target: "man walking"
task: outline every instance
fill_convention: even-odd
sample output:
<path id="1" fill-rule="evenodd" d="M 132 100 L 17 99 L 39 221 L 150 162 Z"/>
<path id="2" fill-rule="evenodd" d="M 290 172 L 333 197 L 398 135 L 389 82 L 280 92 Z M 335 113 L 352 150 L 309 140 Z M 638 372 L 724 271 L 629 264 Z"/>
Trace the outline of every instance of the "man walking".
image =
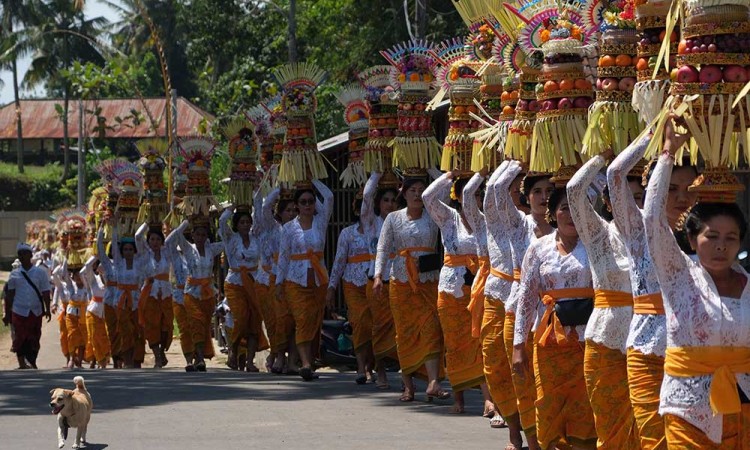
<path id="1" fill-rule="evenodd" d="M 25 243 L 19 243 L 16 248 L 21 267 L 11 273 L 8 281 L 4 312 L 3 322 L 6 326 L 12 324 L 14 331 L 12 346 L 11 350 L 16 353 L 20 369 L 37 368 L 36 361 L 40 346 L 42 322 L 42 316 L 46 316 L 48 323 L 51 319 L 50 308 L 50 285 L 48 275 L 42 268 L 32 265 L 32 247 Z"/>

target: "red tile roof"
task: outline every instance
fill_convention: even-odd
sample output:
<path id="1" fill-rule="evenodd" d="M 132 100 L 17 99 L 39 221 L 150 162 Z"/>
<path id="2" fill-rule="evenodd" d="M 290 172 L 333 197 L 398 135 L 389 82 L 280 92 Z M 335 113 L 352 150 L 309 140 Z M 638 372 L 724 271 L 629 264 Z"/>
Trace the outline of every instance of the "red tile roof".
<path id="1" fill-rule="evenodd" d="M 149 98 L 141 100 L 133 98 L 131 99 L 109 99 L 84 101 L 84 111 L 91 111 L 101 107 L 101 116 L 107 118 L 106 138 L 140 138 L 164 135 L 165 119 L 165 98 Z M 55 108 L 56 104 L 63 105 L 62 99 L 30 99 L 21 101 L 23 135 L 24 139 L 63 139 L 63 126 Z M 204 118 L 210 122 L 214 117 L 182 97 L 177 97 L 178 137 L 196 133 L 200 123 Z M 0 108 L 0 139 L 15 139 L 17 135 L 15 104 L 11 103 Z M 70 138 L 78 138 L 78 100 L 72 100 L 69 105 L 69 120 L 68 129 Z M 96 120 L 94 114 L 86 113 L 84 120 L 89 135 L 95 134 Z M 124 120 L 122 124 L 117 124 L 116 117 L 124 118 L 132 115 L 133 110 L 138 112 L 143 119 L 136 127 L 131 120 Z M 158 125 L 158 133 L 151 129 L 151 123 L 146 112 L 146 107 Z"/>

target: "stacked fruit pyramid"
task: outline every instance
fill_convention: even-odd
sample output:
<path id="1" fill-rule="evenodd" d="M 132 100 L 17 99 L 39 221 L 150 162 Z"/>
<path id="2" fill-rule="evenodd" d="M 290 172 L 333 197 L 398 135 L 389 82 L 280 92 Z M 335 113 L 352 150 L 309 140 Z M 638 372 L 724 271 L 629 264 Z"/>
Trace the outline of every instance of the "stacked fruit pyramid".
<path id="1" fill-rule="evenodd" d="M 141 156 L 138 163 L 143 174 L 144 184 L 144 200 L 141 205 L 138 220 L 140 222 L 148 222 L 149 226 L 161 229 L 161 224 L 169 210 L 167 199 L 167 192 L 164 181 L 164 170 L 167 165 L 165 158 L 169 150 L 168 141 L 164 139 L 154 138 L 139 141 L 136 145 Z"/>
<path id="2" fill-rule="evenodd" d="M 237 117 L 229 122 L 223 129 L 223 133 L 228 141 L 229 154 L 231 161 L 228 189 L 228 196 L 234 207 L 249 210 L 253 203 L 253 195 L 258 179 L 257 167 L 259 142 L 256 135 L 254 125 L 244 117 Z"/>
<path id="3" fill-rule="evenodd" d="M 669 62 L 669 67 L 674 67 L 674 57 L 659 59 L 662 43 L 666 37 L 666 21 L 670 5 L 669 0 L 635 0 L 636 27 L 639 39 L 637 49 L 636 69 L 637 73 L 637 82 L 634 89 L 632 103 L 642 122 L 649 125 L 656 117 L 660 111 L 666 99 L 670 83 L 670 75 L 665 62 Z M 669 41 L 669 54 L 674 55 L 677 49 L 678 35 L 678 29 L 676 28 L 670 32 Z"/>
<path id="4" fill-rule="evenodd" d="M 505 148 L 505 156 L 524 162 L 529 162 L 529 155 L 536 115 L 540 108 L 536 95 L 539 75 L 541 74 L 542 62 L 542 52 L 534 52 L 530 55 L 527 55 L 519 76 L 519 98 L 516 105 L 514 119 L 510 127 Z"/>
<path id="5" fill-rule="evenodd" d="M 543 25 L 538 29 L 538 37 L 544 56 L 540 82 L 537 86 L 537 100 L 540 104 L 540 109 L 536 116 L 531 153 L 530 169 L 534 171 L 554 171 L 562 164 L 568 166 L 577 164 L 587 126 L 588 107 L 593 103 L 594 92 L 591 82 L 586 79 L 583 69 L 583 47 L 585 36 L 584 32 L 579 24 L 580 18 L 575 9 L 577 5 L 564 3 L 558 14 L 557 3 L 550 2 L 550 9 L 545 9 L 540 19 Z"/>
<path id="6" fill-rule="evenodd" d="M 340 178 L 345 188 L 360 187 L 366 182 L 366 177 L 363 159 L 363 153 L 368 136 L 368 130 L 369 124 L 366 100 L 366 90 L 359 85 L 351 85 L 343 89 L 336 94 L 336 98 L 345 107 L 344 114 L 345 121 L 349 127 L 348 138 L 348 163 Z"/>
<path id="7" fill-rule="evenodd" d="M 196 216 L 208 217 L 211 207 L 216 205 L 216 201 L 212 194 L 209 175 L 211 162 L 217 143 L 206 136 L 184 136 L 178 139 L 181 164 L 180 171 L 187 175 L 187 183 L 182 205 L 182 213 L 189 218 Z"/>
<path id="8" fill-rule="evenodd" d="M 395 135 L 398 125 L 398 96 L 391 84 L 390 79 L 391 66 L 385 65 L 378 65 L 369 68 L 359 73 L 358 78 L 366 91 L 366 102 L 368 110 L 369 123 L 368 138 L 364 148 L 364 170 L 368 173 L 373 171 L 383 173 L 389 171 L 392 167 L 392 150 L 388 145 Z"/>
<path id="9" fill-rule="evenodd" d="M 431 98 L 430 91 L 435 80 L 434 72 L 436 64 L 430 52 L 433 46 L 429 42 L 420 40 L 411 40 L 379 53 L 391 64 L 391 84 L 400 91 L 398 110 L 398 126 L 395 137 L 388 143 L 393 149 L 393 166 L 411 173 L 422 173 L 428 168 L 435 167 L 439 160 L 441 147 L 435 136 L 432 120 L 432 112 L 427 109 L 427 105 Z"/>
<path id="10" fill-rule="evenodd" d="M 672 83 L 666 109 L 661 114 L 656 137 L 651 143 L 657 141 L 671 110 L 684 121 L 694 140 L 691 150 L 694 162 L 699 152 L 709 168 L 727 167 L 734 168 L 738 165 L 740 148 L 744 149 L 746 161 L 750 154 L 748 134 L 750 123 L 750 96 L 745 95 L 750 71 L 750 6 L 746 0 L 728 0 L 720 2 L 713 0 L 684 0 L 678 5 L 682 21 L 682 39 L 678 46 L 676 79 Z M 649 149 L 648 154 L 658 154 L 658 147 L 653 143 Z M 675 25 L 667 23 L 667 31 Z"/>
<path id="11" fill-rule="evenodd" d="M 318 150 L 314 116 L 317 109 L 317 98 L 314 91 L 326 79 L 327 73 L 310 63 L 292 63 L 284 66 L 274 72 L 274 76 L 282 89 L 281 105 L 287 119 L 286 130 L 286 139 L 278 176 L 279 182 L 292 183 L 308 183 L 312 180 L 326 178 L 327 172 L 322 155 Z"/>
<path id="12" fill-rule="evenodd" d="M 261 188 L 265 194 L 270 186 L 268 176 L 271 170 L 273 163 L 273 152 L 274 138 L 272 133 L 271 114 L 260 104 L 245 112 L 245 116 L 253 125 L 259 144 L 258 154 L 259 152 L 258 164 L 264 175 Z"/>
<path id="13" fill-rule="evenodd" d="M 600 53 L 596 91 L 596 100 L 589 113 L 589 127 L 584 137 L 582 153 L 589 156 L 597 155 L 609 147 L 617 154 L 634 140 L 641 130 L 637 115 L 632 106 L 632 94 L 636 81 L 636 69 L 635 64 L 638 38 L 635 27 L 635 16 L 633 0 L 618 0 L 609 4 L 604 15 L 604 20 L 601 24 Z"/>

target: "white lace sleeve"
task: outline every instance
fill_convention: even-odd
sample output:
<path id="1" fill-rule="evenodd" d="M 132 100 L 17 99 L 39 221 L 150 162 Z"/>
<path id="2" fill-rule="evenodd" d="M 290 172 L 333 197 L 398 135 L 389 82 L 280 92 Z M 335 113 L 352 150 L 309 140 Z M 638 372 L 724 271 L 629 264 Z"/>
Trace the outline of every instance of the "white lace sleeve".
<path id="1" fill-rule="evenodd" d="M 119 237 L 117 229 L 117 226 L 113 226 L 112 229 L 111 244 L 111 248 L 112 258 L 113 262 L 116 267 L 120 265 L 123 261 L 120 253 L 119 242 Z"/>
<path id="2" fill-rule="evenodd" d="M 442 229 L 450 224 L 454 218 L 455 210 L 443 202 L 440 198 L 445 197 L 446 190 L 449 193 L 452 180 L 447 177 L 447 174 L 443 174 L 425 189 L 422 196 L 425 207 L 432 220 Z"/>
<path id="3" fill-rule="evenodd" d="M 367 234 L 371 234 L 376 227 L 376 218 L 374 208 L 374 202 L 377 192 L 378 183 L 381 177 L 379 173 L 373 171 L 365 185 L 363 192 L 363 199 L 360 214 L 360 218 L 363 228 Z"/>
<path id="4" fill-rule="evenodd" d="M 135 236 L 135 241 L 137 253 L 141 255 L 146 255 L 150 252 L 150 248 L 147 243 L 147 236 L 148 226 L 145 221 L 137 230 Z"/>
<path id="5" fill-rule="evenodd" d="M 224 244 L 228 246 L 230 241 L 234 234 L 234 232 L 231 228 L 230 222 L 232 214 L 231 208 L 226 208 L 222 213 L 219 219 L 219 235 Z"/>
<path id="6" fill-rule="evenodd" d="M 639 140 L 634 142 L 623 151 L 609 166 L 607 170 L 607 179 L 612 210 L 613 220 L 624 240 L 629 242 L 635 239 L 635 235 L 643 232 L 642 212 L 636 204 L 628 184 L 627 175 L 643 157 L 644 153 L 650 142 L 650 137 L 645 135 Z M 639 256 L 630 254 L 634 259 Z M 633 248 L 628 246 L 632 253 Z"/>
<path id="7" fill-rule="evenodd" d="M 105 275 L 109 281 L 116 281 L 114 274 L 115 273 L 113 264 L 111 259 L 107 255 L 103 241 L 103 230 L 104 229 L 100 228 L 97 234 L 97 253 L 100 263 L 104 267 Z"/>
<path id="8" fill-rule="evenodd" d="M 476 172 L 465 186 L 462 193 L 463 203 L 463 209 L 467 221 L 471 227 L 475 235 L 486 233 L 486 229 L 485 216 L 480 210 L 476 199 L 475 194 L 480 187 L 485 178 Z"/>
<path id="9" fill-rule="evenodd" d="M 323 198 L 323 205 L 321 213 L 323 216 L 325 224 L 324 231 L 333 213 L 333 206 L 334 196 L 332 192 L 325 184 L 318 180 L 313 180 L 312 183 L 316 188 Z"/>
<path id="10" fill-rule="evenodd" d="M 80 272 L 81 277 L 84 283 L 88 289 L 92 289 L 95 283 L 93 265 L 96 260 L 96 256 L 91 256 L 86 262 Z"/>
<path id="11" fill-rule="evenodd" d="M 336 289 L 346 266 L 349 249 L 349 243 L 351 236 L 349 232 L 350 228 L 348 227 L 342 230 L 338 238 L 335 257 L 329 278 L 329 288 Z"/>
<path id="12" fill-rule="evenodd" d="M 536 317 L 537 305 L 540 300 L 540 289 L 541 275 L 539 270 L 541 262 L 536 253 L 536 249 L 539 241 L 537 240 L 529 246 L 524 258 L 522 265 L 522 273 L 521 280 L 515 293 L 518 301 L 516 309 L 516 319 L 514 329 L 514 345 L 521 345 L 526 343 L 534 321 Z"/>
<path id="13" fill-rule="evenodd" d="M 497 220 L 501 228 L 507 232 L 516 229 L 522 225 L 523 217 L 523 213 L 517 209 L 512 199 L 510 192 L 510 186 L 512 183 L 521 172 L 522 168 L 518 161 L 513 160 L 508 162 L 506 168 L 498 177 L 492 187 L 492 191 L 495 202 L 495 206 L 496 216 L 492 216 L 492 221 Z"/>
<path id="14" fill-rule="evenodd" d="M 289 225 L 294 222 L 290 222 L 283 227 L 282 228 L 278 261 L 276 265 L 276 284 L 281 285 L 285 280 L 290 259 L 292 238 L 288 233 Z"/>
<path id="15" fill-rule="evenodd" d="M 273 207 L 280 194 L 280 189 L 275 187 L 267 196 L 263 202 L 261 210 L 262 212 L 261 216 L 262 232 L 269 231 L 274 228 L 278 224 L 275 219 L 273 211 Z"/>
<path id="16" fill-rule="evenodd" d="M 394 239 L 392 225 L 392 215 L 387 215 L 383 224 L 377 246 L 377 251 L 375 267 L 375 277 L 381 277 L 392 252 Z"/>
<path id="17" fill-rule="evenodd" d="M 690 296 L 682 294 L 687 288 L 695 285 L 690 275 L 688 258 L 681 250 L 669 226 L 665 210 L 674 158 L 666 154 L 660 157 L 649 182 L 645 201 L 644 220 L 649 249 L 653 259 L 663 294 L 665 304 L 683 300 L 687 302 L 691 301 Z M 676 305 L 671 305 L 673 311 L 682 310 Z"/>
<path id="18" fill-rule="evenodd" d="M 592 250 L 591 246 L 596 244 L 597 240 L 605 242 L 607 223 L 598 214 L 589 200 L 587 193 L 589 187 L 594 181 L 600 171 L 606 165 L 603 156 L 597 155 L 584 164 L 575 174 L 568 184 L 567 189 L 568 200 L 571 212 L 579 237 L 587 248 L 587 254 L 592 258 Z M 596 261 L 592 259 L 592 265 Z"/>
<path id="19" fill-rule="evenodd" d="M 260 187 L 254 193 L 253 207 L 251 216 L 252 218 L 252 222 L 251 235 L 255 236 L 256 238 L 259 237 L 263 229 L 261 224 L 262 220 L 262 216 L 263 198 Z"/>

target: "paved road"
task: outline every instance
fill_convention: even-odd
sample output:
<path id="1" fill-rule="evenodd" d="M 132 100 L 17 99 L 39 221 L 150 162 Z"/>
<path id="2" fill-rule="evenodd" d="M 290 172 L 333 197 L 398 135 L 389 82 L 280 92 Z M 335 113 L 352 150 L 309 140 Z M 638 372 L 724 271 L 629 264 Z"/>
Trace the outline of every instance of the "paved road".
<path id="1" fill-rule="evenodd" d="M 467 414 L 460 416 L 449 415 L 450 401 L 427 404 L 423 395 L 410 405 L 399 404 L 397 390 L 380 391 L 372 385 L 358 386 L 353 383 L 351 374 L 326 373 L 317 381 L 306 383 L 295 377 L 284 377 L 267 374 L 249 374 L 220 369 L 204 374 L 181 372 L 176 369 L 123 371 L 0 371 L 0 434 L 3 448 L 56 449 L 56 419 L 49 413 L 49 390 L 55 387 L 70 387 L 75 374 L 82 374 L 93 397 L 95 410 L 89 430 L 89 449 L 173 449 L 178 450 L 216 448 L 228 449 L 259 448 L 355 449 L 376 448 L 485 449 L 504 448 L 508 430 L 490 430 L 487 419 L 482 419 L 478 392 L 469 393 Z"/>

